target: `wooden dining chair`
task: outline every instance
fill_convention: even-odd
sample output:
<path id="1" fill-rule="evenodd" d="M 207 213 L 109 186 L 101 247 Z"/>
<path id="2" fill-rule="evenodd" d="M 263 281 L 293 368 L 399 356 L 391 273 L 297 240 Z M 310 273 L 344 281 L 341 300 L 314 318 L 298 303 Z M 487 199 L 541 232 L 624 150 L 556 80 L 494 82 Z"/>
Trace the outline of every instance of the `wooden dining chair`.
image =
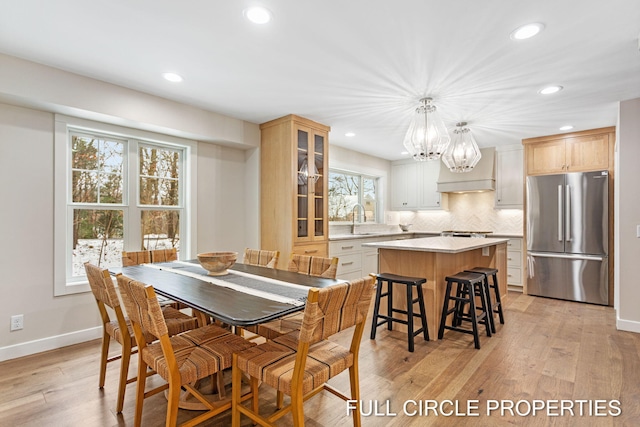
<path id="1" fill-rule="evenodd" d="M 138 346 L 138 378 L 145 378 L 145 381 L 138 381 L 136 391 L 136 405 L 134 423 L 136 427 L 141 425 L 144 399 L 168 389 L 167 401 L 166 426 L 173 426 L 177 424 L 178 407 L 182 388 L 187 390 L 206 407 L 207 411 L 184 423 L 183 426 L 191 426 L 202 422 L 230 408 L 231 404 L 230 400 L 211 403 L 197 388 L 197 381 L 215 374 L 218 379 L 218 387 L 223 390 L 222 371 L 231 367 L 233 353 L 245 350 L 255 345 L 232 333 L 228 330 L 212 324 L 170 337 L 164 318 L 153 287 L 132 279 L 123 275 L 118 275 L 117 279 L 126 309 L 129 314 Z M 147 391 L 145 374 L 149 368 L 165 380 L 165 384 Z M 150 344 L 144 339 L 147 334 L 155 336 L 159 341 Z M 240 400 L 250 399 L 250 394 L 244 398 L 236 397 Z"/>
<path id="2" fill-rule="evenodd" d="M 120 374 L 116 407 L 116 412 L 120 413 L 123 407 L 126 385 L 135 381 L 137 377 L 128 379 L 128 369 L 131 354 L 135 354 L 135 343 L 131 326 L 123 311 L 118 294 L 108 270 L 101 268 L 90 263 L 85 263 L 84 265 L 90 287 L 95 298 L 101 316 L 103 329 L 99 382 L 100 390 L 105 386 L 106 368 L 108 363 L 121 359 Z M 170 307 L 164 307 L 161 312 L 169 325 L 169 330 L 172 335 L 192 329 L 197 326 L 197 321 L 193 318 L 182 313 Z M 109 345 L 112 338 L 121 345 L 122 354 L 109 358 Z M 107 306 L 115 316 L 115 320 L 111 320 Z M 152 341 L 153 337 L 147 335 L 146 339 Z"/>
<path id="3" fill-rule="evenodd" d="M 254 249 L 246 248 L 244 252 L 243 260 L 243 264 L 262 266 L 273 269 L 277 268 L 280 253 L 279 251 L 259 250 Z"/>
<path id="4" fill-rule="evenodd" d="M 301 329 L 233 355 L 232 382 L 232 427 L 239 427 L 241 414 L 248 416 L 252 421 L 263 426 L 270 426 L 284 415 L 291 412 L 294 426 L 304 426 L 303 402 L 323 390 L 327 390 L 346 401 L 354 401 L 355 409 L 351 414 L 355 426 L 360 427 L 358 355 L 365 322 L 373 293 L 374 277 L 365 277 L 348 283 L 336 284 L 323 289 L 311 288 L 308 295 Z M 258 387 L 260 382 L 290 396 L 290 404 L 265 417 L 258 414 Z M 351 396 L 347 396 L 327 384 L 328 380 L 349 369 Z M 332 335 L 354 326 L 350 347 L 346 348 L 328 340 Z M 240 386 L 244 374 L 250 378 L 252 404 L 250 408 L 241 404 Z"/>
<path id="5" fill-rule="evenodd" d="M 337 257 L 330 258 L 306 256 L 305 255 L 291 254 L 288 270 L 312 276 L 335 279 L 339 260 Z M 288 333 L 299 329 L 302 323 L 303 313 L 298 312 L 258 325 L 246 327 L 247 330 L 267 339 L 273 339 Z"/>

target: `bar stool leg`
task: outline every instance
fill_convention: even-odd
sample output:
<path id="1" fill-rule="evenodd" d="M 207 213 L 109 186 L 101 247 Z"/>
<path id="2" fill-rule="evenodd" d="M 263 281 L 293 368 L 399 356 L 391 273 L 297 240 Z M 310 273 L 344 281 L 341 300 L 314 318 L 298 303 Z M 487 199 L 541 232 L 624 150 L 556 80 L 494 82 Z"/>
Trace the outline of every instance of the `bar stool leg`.
<path id="1" fill-rule="evenodd" d="M 491 329 L 492 333 L 496 333 L 495 321 L 493 315 L 493 307 L 491 299 L 490 291 L 489 278 L 486 274 L 482 284 L 483 291 L 486 297 L 486 310 Z"/>
<path id="2" fill-rule="evenodd" d="M 449 310 L 449 305 L 452 282 L 447 280 L 447 284 L 446 288 L 444 301 L 441 316 L 439 328 L 438 333 L 438 340 L 443 338 L 447 313 Z M 455 321 L 455 316 L 454 319 Z"/>
<path id="3" fill-rule="evenodd" d="M 390 332 L 392 329 L 392 322 L 390 318 L 393 317 L 393 285 L 391 281 L 386 281 L 387 285 L 387 301 L 388 305 L 387 310 L 387 315 L 389 319 L 387 323 L 387 328 Z"/>
<path id="4" fill-rule="evenodd" d="M 422 290 L 422 284 L 417 284 L 418 302 L 420 311 L 423 331 L 424 341 L 429 341 L 430 340 L 428 328 L 424 298 Z"/>
<path id="5" fill-rule="evenodd" d="M 413 299 L 412 286 L 408 285 L 406 286 L 407 292 L 407 317 L 408 339 L 408 348 L 409 352 L 414 352 L 414 338 Z"/>
<path id="6" fill-rule="evenodd" d="M 374 311 L 372 321 L 370 339 L 375 339 L 377 326 L 378 326 L 378 318 L 380 305 L 380 301 L 382 292 L 382 282 L 379 278 L 377 282 L 376 297 L 374 307 Z"/>
<path id="7" fill-rule="evenodd" d="M 470 315 L 473 333 L 474 339 L 474 345 L 476 349 L 480 349 L 480 344 L 478 331 L 477 324 L 476 310 L 474 294 L 473 285 L 471 284 L 466 285 L 469 297 L 470 310 L 469 315 Z"/>
<path id="8" fill-rule="evenodd" d="M 493 286 L 495 295 L 497 311 L 499 318 L 501 324 L 504 324 L 503 306 L 502 306 L 499 288 L 497 278 L 497 274 L 493 274 Z"/>

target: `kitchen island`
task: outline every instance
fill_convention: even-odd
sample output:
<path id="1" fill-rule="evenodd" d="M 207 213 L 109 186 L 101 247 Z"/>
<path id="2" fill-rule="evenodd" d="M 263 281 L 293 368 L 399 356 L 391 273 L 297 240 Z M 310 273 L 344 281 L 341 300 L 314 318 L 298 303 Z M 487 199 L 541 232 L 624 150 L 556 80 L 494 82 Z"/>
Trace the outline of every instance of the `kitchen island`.
<path id="1" fill-rule="evenodd" d="M 507 238 L 481 238 L 447 237 L 440 236 L 414 239 L 364 243 L 363 246 L 378 248 L 378 271 L 406 276 L 427 278 L 427 282 L 423 287 L 423 291 L 427 313 L 428 327 L 431 339 L 436 339 L 446 287 L 445 277 L 470 268 L 479 267 L 490 267 L 499 269 L 498 279 L 503 304 L 507 297 Z M 393 294 L 395 308 L 406 309 L 406 292 L 396 284 Z M 393 330 L 406 331 L 406 326 L 393 322 Z M 381 314 L 386 314 L 386 304 L 381 304 Z"/>

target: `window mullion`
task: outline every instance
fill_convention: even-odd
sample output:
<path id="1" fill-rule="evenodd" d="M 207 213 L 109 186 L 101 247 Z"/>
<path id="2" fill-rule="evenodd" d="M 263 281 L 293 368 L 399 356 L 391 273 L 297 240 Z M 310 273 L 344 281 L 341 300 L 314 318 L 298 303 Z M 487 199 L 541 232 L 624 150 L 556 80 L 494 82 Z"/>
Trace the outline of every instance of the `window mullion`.
<path id="1" fill-rule="evenodd" d="M 138 157 L 139 149 L 139 142 L 129 138 L 128 143 L 126 175 L 125 179 L 127 192 L 126 197 L 127 197 L 126 206 L 124 214 L 124 220 L 127 225 L 124 231 L 124 251 L 136 251 L 141 249 L 140 237 L 141 235 L 141 226 L 140 221 L 141 213 L 139 201 L 139 180 L 138 175 L 139 161 Z"/>

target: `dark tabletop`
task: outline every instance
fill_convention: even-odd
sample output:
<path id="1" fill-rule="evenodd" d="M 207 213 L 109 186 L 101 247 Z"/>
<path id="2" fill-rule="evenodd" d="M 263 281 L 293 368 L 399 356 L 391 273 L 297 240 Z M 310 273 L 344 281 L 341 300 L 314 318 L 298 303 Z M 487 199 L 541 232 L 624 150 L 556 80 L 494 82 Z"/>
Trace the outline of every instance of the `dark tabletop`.
<path id="1" fill-rule="evenodd" d="M 215 285 L 195 278 L 144 266 L 130 266 L 119 268 L 109 268 L 113 275 L 121 273 L 131 278 L 153 286 L 158 294 L 187 305 L 208 314 L 221 321 L 237 326 L 248 326 L 266 322 L 294 312 L 303 310 L 304 305 L 298 305 L 283 303 L 241 292 L 228 288 Z M 230 270 L 247 273 L 290 283 L 311 287 L 323 288 L 343 281 L 339 280 L 320 278 L 292 272 L 236 263 Z M 164 263 L 157 263 L 159 267 L 166 266 L 172 268 L 185 268 L 184 264 Z M 194 266 L 200 266 L 195 260 Z M 224 280 L 224 275 L 217 278 Z"/>

